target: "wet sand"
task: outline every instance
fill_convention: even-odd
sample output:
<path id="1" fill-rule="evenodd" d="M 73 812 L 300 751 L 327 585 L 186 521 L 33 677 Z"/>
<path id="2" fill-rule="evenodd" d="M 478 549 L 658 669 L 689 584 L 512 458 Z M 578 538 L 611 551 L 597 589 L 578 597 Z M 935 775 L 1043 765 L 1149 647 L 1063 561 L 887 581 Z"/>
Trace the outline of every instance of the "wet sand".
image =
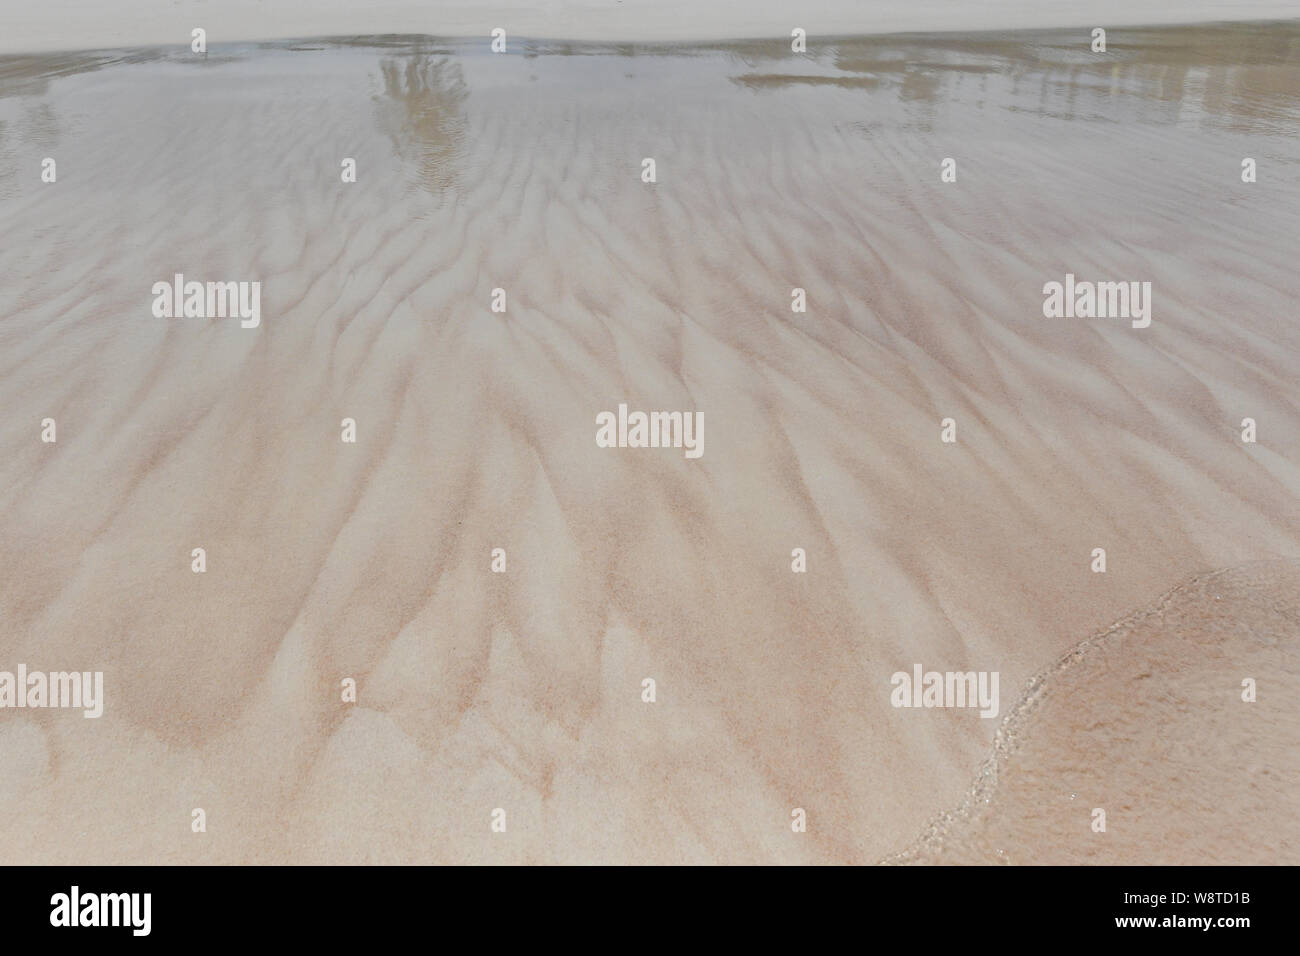
<path id="1" fill-rule="evenodd" d="M 1004 715 L 1031 680 L 1080 643 L 1199 573 L 1300 554 L 1300 327 L 1293 321 L 1300 214 L 1300 28 L 1292 23 L 1111 31 L 1105 60 L 1075 31 L 867 38 L 822 43 L 795 57 L 783 40 L 679 46 L 531 42 L 494 57 L 477 41 L 387 38 L 121 51 L 0 58 L 0 624 L 0 667 L 105 672 L 105 714 L 0 710 L 0 860 L 7 862 L 872 862 L 905 851 L 971 789 L 1002 723 L 966 710 L 893 709 L 889 675 L 912 667 L 1000 672 Z M 1148 666 L 1127 641 L 1088 735 L 1043 707 L 1043 747 L 1022 749 L 1001 814 L 938 854 L 947 859 L 1079 859 L 1102 853 L 1087 826 L 1068 838 L 1058 799 L 1065 781 L 1091 807 L 1119 803 L 1107 847 L 1127 861 L 1295 862 L 1296 788 L 1224 789 L 1229 767 L 1179 780 L 1177 802 L 1133 730 L 1169 716 L 1128 695 L 1124 668 Z M 1233 591 L 1232 613 L 1160 635 L 1159 686 L 1189 760 L 1234 758 L 1273 781 L 1294 779 L 1294 640 L 1278 622 L 1295 582 L 1284 574 Z M 153 317 L 151 286 L 179 272 L 197 280 L 260 280 L 262 323 Z M 1042 289 L 1065 276 L 1153 282 L 1153 320 L 1044 319 Z M 706 450 L 597 448 L 594 416 L 618 406 L 702 412 Z M 1228 794 L 1218 814 L 1240 838 L 1165 839 Z M 1256 669 L 1260 700 L 1227 706 Z M 1224 638 L 1214 659 L 1172 652 Z M 790 312 L 793 286 L 807 289 L 808 313 Z M 1259 182 L 1241 183 L 1242 157 L 1258 161 Z M 42 158 L 57 158 L 57 183 L 40 182 Z M 791 573 L 791 549 L 807 550 L 808 573 Z M 342 158 L 357 159 L 357 183 L 340 182 Z M 1258 443 L 1240 441 L 1242 418 L 1258 421 Z M 939 181 L 944 157 L 957 159 L 957 183 Z M 356 419 L 357 443 L 340 442 L 341 419 Z M 790 832 L 794 807 L 807 810 L 808 833 Z M 655 157 L 658 182 L 641 182 L 642 158 Z M 40 442 L 45 417 L 58 420 L 57 443 Z M 492 809 L 507 809 L 507 833 L 491 832 Z M 1089 570 L 1094 547 L 1107 550 L 1107 573 Z M 940 420 L 952 417 L 958 442 L 940 442 Z"/>
<path id="2" fill-rule="evenodd" d="M 1300 651 L 1295 635 L 1300 616 L 1300 562 L 1262 562 L 1202 575 L 1175 589 L 1158 603 L 1086 641 L 1036 679 L 998 734 L 995 750 L 960 809 L 937 819 L 918 843 L 891 863 L 1182 865 L 1212 860 L 1227 865 L 1292 865 L 1300 853 L 1300 819 L 1292 812 L 1300 776 Z M 1224 678 L 1235 670 L 1241 676 L 1235 688 Z"/>

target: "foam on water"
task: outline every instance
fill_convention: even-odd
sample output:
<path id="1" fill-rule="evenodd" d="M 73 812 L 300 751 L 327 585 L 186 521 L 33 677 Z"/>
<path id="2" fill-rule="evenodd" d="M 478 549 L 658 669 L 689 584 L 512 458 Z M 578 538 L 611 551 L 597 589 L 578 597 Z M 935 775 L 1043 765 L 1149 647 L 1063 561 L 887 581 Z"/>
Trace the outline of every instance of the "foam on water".
<path id="1" fill-rule="evenodd" d="M 1295 864 L 1300 858 L 1300 821 L 1295 794 L 1300 783 L 1300 561 L 1259 562 L 1200 575 L 1092 637 L 1034 678 L 998 730 L 992 752 L 960 807 L 937 818 L 914 845 L 885 863 Z M 1092 809 L 1107 810 L 1107 832 L 1092 832 Z M 1241 699 L 1245 677 L 1257 682 L 1255 702 Z"/>

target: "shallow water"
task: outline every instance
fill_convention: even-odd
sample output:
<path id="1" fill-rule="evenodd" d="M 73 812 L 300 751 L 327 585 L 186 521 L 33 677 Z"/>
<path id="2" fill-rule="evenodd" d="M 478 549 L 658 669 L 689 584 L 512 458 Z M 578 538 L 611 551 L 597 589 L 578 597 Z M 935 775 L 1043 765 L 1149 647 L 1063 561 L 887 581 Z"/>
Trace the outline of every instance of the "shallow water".
<path id="1" fill-rule="evenodd" d="M 1000 729 L 994 753 L 959 810 L 938 819 L 914 848 L 892 860 L 897 863 L 1175 865 L 1207 861 L 1236 865 L 1285 865 L 1300 856 L 1300 823 L 1293 811 L 1300 774 L 1300 652 L 1295 635 L 1300 619 L 1300 561 L 1257 563 L 1200 576 L 1078 647 L 1038 677 Z"/>

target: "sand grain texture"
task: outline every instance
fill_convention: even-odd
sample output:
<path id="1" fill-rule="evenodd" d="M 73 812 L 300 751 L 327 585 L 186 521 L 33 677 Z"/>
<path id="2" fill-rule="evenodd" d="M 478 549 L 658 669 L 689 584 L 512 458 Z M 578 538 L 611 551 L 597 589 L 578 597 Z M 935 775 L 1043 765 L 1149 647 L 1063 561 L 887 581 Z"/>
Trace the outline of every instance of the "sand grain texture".
<path id="1" fill-rule="evenodd" d="M 1231 865 L 1292 864 L 1300 851 L 1300 822 L 1291 810 L 1300 775 L 1300 704 L 1293 690 L 1300 685 L 1300 562 L 1263 562 L 1201 576 L 1174 590 L 1157 604 L 1083 643 L 1039 678 L 999 732 L 994 756 L 959 811 L 940 817 L 917 845 L 893 861 L 911 863 L 1182 865 L 1212 860 Z M 1256 683 L 1254 703 L 1224 683 L 1224 674 L 1235 668 Z M 1106 811 L 1105 832 L 1092 830 L 1095 807 Z"/>

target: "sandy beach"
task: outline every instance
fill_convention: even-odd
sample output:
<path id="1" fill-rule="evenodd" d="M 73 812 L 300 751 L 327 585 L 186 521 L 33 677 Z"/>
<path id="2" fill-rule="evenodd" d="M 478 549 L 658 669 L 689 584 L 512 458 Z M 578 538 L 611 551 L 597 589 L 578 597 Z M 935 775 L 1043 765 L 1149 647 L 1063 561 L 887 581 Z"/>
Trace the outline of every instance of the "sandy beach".
<path id="1" fill-rule="evenodd" d="M 1300 327 L 1293 316 L 1300 287 L 1300 22 L 1109 29 L 1105 56 L 1076 28 L 817 39 L 793 55 L 787 26 L 766 39 L 682 44 L 523 40 L 494 55 L 485 37 L 383 37 L 231 43 L 76 35 L 0 58 L 0 667 L 104 672 L 104 713 L 0 709 L 0 863 L 486 863 L 1299 862 Z M 892 706 L 891 674 L 925 668 L 1000 674 L 1000 713 Z M 1045 318 L 1043 286 L 1066 277 L 1151 283 L 1149 327 L 1120 318 Z M 704 449 L 599 447 L 596 416 L 619 407 L 702 414 Z M 157 316 L 154 285 L 185 279 L 260 283 L 260 319 Z M 1108 832 L 1089 829 L 1094 807 L 1108 808 Z"/>

